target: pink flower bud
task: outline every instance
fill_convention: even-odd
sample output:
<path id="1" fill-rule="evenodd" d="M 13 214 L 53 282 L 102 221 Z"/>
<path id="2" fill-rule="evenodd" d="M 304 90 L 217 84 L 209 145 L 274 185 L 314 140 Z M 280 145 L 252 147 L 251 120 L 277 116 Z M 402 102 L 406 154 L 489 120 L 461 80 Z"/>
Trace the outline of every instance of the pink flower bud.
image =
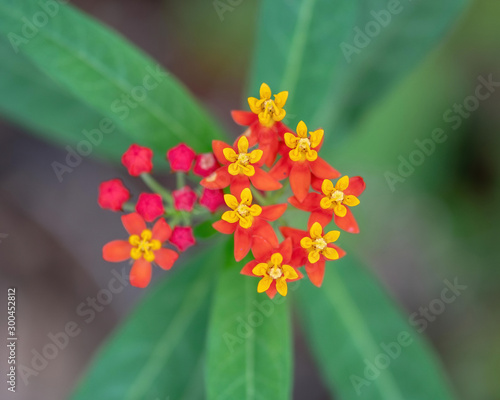
<path id="1" fill-rule="evenodd" d="M 195 164 L 193 169 L 193 173 L 199 176 L 203 177 L 207 177 L 213 172 L 218 169 L 219 166 L 215 157 L 214 153 L 204 153 L 196 156 Z"/>
<path id="2" fill-rule="evenodd" d="M 170 163 L 172 171 L 189 172 L 195 157 L 195 152 L 189 147 L 186 144 L 182 143 L 177 146 L 171 149 L 167 153 L 167 158 Z"/>
<path id="3" fill-rule="evenodd" d="M 174 205 L 175 209 L 185 211 L 191 212 L 192 211 L 197 198 L 197 194 L 188 186 L 186 186 L 181 189 L 173 191 Z"/>
<path id="4" fill-rule="evenodd" d="M 113 179 L 108 181 L 102 182 L 99 187 L 98 204 L 104 209 L 109 209 L 113 211 L 121 211 L 124 203 L 130 198 L 130 193 L 125 187 L 120 179 Z"/>
<path id="5" fill-rule="evenodd" d="M 169 239 L 171 243 L 177 247 L 180 251 L 184 251 L 196 243 L 195 239 L 193 235 L 193 231 L 191 227 L 184 227 L 176 226 L 173 231 L 170 239 Z"/>
<path id="6" fill-rule="evenodd" d="M 137 213 L 143 217 L 146 221 L 151 222 L 155 220 L 158 217 L 164 214 L 164 208 L 163 201 L 160 195 L 151 193 L 142 193 L 139 197 L 138 201 L 136 205 L 136 209 Z"/>
<path id="7" fill-rule="evenodd" d="M 200 198 L 200 204 L 205 207 L 213 213 L 220 207 L 225 205 L 224 196 L 223 191 L 219 189 L 213 190 L 204 188 L 202 194 Z"/>
<path id="8" fill-rule="evenodd" d="M 146 147 L 142 147 L 136 144 L 132 144 L 127 151 L 123 154 L 122 159 L 122 163 L 127 169 L 130 175 L 134 176 L 138 176 L 142 173 L 148 173 L 153 169 L 152 160 L 153 154 L 152 150 Z"/>

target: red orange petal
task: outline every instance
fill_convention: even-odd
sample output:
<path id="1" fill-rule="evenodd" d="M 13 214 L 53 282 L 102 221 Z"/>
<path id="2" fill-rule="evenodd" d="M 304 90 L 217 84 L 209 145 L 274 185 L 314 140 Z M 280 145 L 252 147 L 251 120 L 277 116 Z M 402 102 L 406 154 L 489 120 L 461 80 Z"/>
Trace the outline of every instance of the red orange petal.
<path id="1" fill-rule="evenodd" d="M 223 220 L 220 220 L 216 222 L 211 225 L 219 232 L 225 234 L 232 234 L 236 231 L 237 223 L 229 223 Z"/>
<path id="2" fill-rule="evenodd" d="M 277 181 L 277 180 L 267 173 L 260 168 L 256 167 L 254 175 L 250 177 L 251 182 L 257 189 L 265 191 L 271 191 L 279 189 L 282 187 L 282 184 Z"/>
<path id="3" fill-rule="evenodd" d="M 286 155 L 279 160 L 269 172 L 270 175 L 274 178 L 280 181 L 286 179 L 289 175 L 291 167 L 291 166 L 287 159 Z"/>
<path id="4" fill-rule="evenodd" d="M 263 262 L 267 262 L 270 258 L 274 251 L 273 247 L 265 237 L 259 236 L 253 236 L 252 252 L 256 260 Z"/>
<path id="5" fill-rule="evenodd" d="M 333 215 L 333 211 L 329 210 L 317 209 L 311 213 L 310 217 L 308 221 L 308 229 L 316 222 L 320 223 L 321 227 L 325 227 L 332 221 Z"/>
<path id="6" fill-rule="evenodd" d="M 133 213 L 129 214 L 121 216 L 122 223 L 127 231 L 131 235 L 139 235 L 147 228 L 145 220 L 137 213 Z"/>
<path id="7" fill-rule="evenodd" d="M 283 257 L 283 263 L 285 264 L 289 262 L 291 260 L 292 256 L 293 249 L 292 240 L 291 238 L 286 238 L 280 245 L 278 249 L 278 251 Z"/>
<path id="8" fill-rule="evenodd" d="M 213 152 L 217 159 L 220 164 L 225 165 L 229 163 L 229 162 L 226 158 L 223 153 L 224 148 L 231 148 L 231 146 L 224 142 L 217 140 L 213 140 L 212 143 Z"/>
<path id="9" fill-rule="evenodd" d="M 290 172 L 290 183 L 292 190 L 294 194 L 301 203 L 305 198 L 309 192 L 309 190 L 311 183 L 311 174 L 308 163 L 295 162 Z"/>
<path id="10" fill-rule="evenodd" d="M 274 205 L 266 206 L 262 207 L 262 212 L 260 215 L 260 217 L 266 220 L 270 221 L 274 221 L 281 217 L 286 210 L 287 208 L 287 204 L 276 204 L 278 205 Z"/>
<path id="11" fill-rule="evenodd" d="M 254 260 L 252 260 L 245 265 L 240 272 L 241 274 L 249 276 L 255 276 L 252 271 L 254 267 L 258 264 L 258 261 Z"/>
<path id="12" fill-rule="evenodd" d="M 310 166 L 312 174 L 317 177 L 321 179 L 333 179 L 339 177 L 341 174 L 329 164 L 324 160 L 319 157 L 314 161 L 310 162 Z"/>
<path id="13" fill-rule="evenodd" d="M 152 232 L 152 239 L 159 240 L 160 242 L 164 242 L 168 240 L 171 236 L 172 232 L 172 230 L 169 224 L 162 218 L 157 221 L 153 227 Z"/>
<path id="14" fill-rule="evenodd" d="M 258 116 L 252 112 L 243 111 L 239 110 L 231 110 L 231 115 L 235 123 L 240 124 L 238 125 L 248 126 L 257 121 L 258 120 Z"/>
<path id="15" fill-rule="evenodd" d="M 119 262 L 124 261 L 130 258 L 130 252 L 132 247 L 128 241 L 122 240 L 116 240 L 106 244 L 103 248 L 103 260 L 110 262 Z"/>
<path id="16" fill-rule="evenodd" d="M 237 262 L 241 261 L 248 253 L 250 250 L 252 242 L 249 233 L 245 229 L 238 227 L 235 232 L 234 239 L 234 255 Z"/>
<path id="17" fill-rule="evenodd" d="M 271 225 L 267 222 L 263 220 L 259 219 L 255 219 L 253 228 L 253 235 L 257 236 L 261 236 L 265 238 L 274 248 L 278 248 L 279 242 L 275 232 Z"/>
<path id="18" fill-rule="evenodd" d="M 137 287 L 141 288 L 145 288 L 149 283 L 151 279 L 152 271 L 151 263 L 147 261 L 142 258 L 135 261 L 130 272 L 130 281 L 131 285 Z"/>
<path id="19" fill-rule="evenodd" d="M 344 192 L 346 196 L 347 195 L 353 195 L 357 197 L 358 196 L 365 190 L 366 186 L 366 185 L 362 177 L 358 176 L 354 176 L 356 177 L 351 177 L 349 180 L 349 185 Z"/>
<path id="20" fill-rule="evenodd" d="M 168 270 L 172 267 L 179 256 L 178 253 L 170 249 L 164 248 L 162 248 L 154 252 L 155 258 L 155 263 L 163 269 Z"/>
<path id="21" fill-rule="evenodd" d="M 349 207 L 346 207 L 347 212 L 345 216 L 343 217 L 339 217 L 336 215 L 334 215 L 334 220 L 336 225 L 341 229 L 347 232 L 355 234 L 359 233 L 359 228 L 357 223 Z"/>
<path id="22" fill-rule="evenodd" d="M 313 264 L 308 261 L 305 265 L 305 269 L 308 276 L 310 280 L 315 286 L 320 287 L 323 281 L 325 269 L 325 260 L 322 256 L 319 261 Z"/>

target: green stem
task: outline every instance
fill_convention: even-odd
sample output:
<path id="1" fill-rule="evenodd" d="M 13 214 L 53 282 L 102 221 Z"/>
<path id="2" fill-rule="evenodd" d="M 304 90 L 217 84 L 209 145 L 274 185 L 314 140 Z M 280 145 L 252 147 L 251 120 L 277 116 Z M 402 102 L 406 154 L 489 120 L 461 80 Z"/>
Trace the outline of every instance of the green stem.
<path id="1" fill-rule="evenodd" d="M 184 172 L 177 172 L 176 175 L 177 184 L 177 188 L 180 189 L 184 187 L 185 185 L 185 178 L 186 176 Z"/>
<path id="2" fill-rule="evenodd" d="M 124 204 L 123 205 L 123 211 L 128 212 L 133 212 L 135 211 L 135 207 L 133 203 L 128 202 Z"/>
<path id="3" fill-rule="evenodd" d="M 148 173 L 142 173 L 140 176 L 144 182 L 150 189 L 156 193 L 157 193 L 162 196 L 167 203 L 171 206 L 173 205 L 173 198 L 171 192 L 166 189 Z"/>

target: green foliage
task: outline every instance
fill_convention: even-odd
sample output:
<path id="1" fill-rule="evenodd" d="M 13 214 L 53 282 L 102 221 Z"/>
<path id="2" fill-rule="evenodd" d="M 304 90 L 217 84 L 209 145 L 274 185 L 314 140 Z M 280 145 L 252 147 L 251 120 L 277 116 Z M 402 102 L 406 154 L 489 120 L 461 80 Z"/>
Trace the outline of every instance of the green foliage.
<path id="1" fill-rule="evenodd" d="M 323 378 L 333 392 L 337 393 L 342 399 L 399 400 L 439 399 L 444 400 L 453 398 L 447 387 L 438 363 L 421 335 L 410 326 L 409 321 L 404 319 L 396 306 L 387 296 L 374 277 L 350 255 L 345 258 L 328 266 L 323 286 L 319 289 L 308 282 L 304 283 L 297 292 L 299 309 L 303 328 L 306 333 L 313 351 L 321 367 Z"/>
<path id="2" fill-rule="evenodd" d="M 207 344 L 206 380 L 208 400 L 238 399 L 268 399 L 285 400 L 290 398 L 292 369 L 291 348 L 291 329 L 289 317 L 288 301 L 277 294 L 273 302 L 264 294 L 260 294 L 256 291 L 258 279 L 240 275 L 239 270 L 245 263 L 237 264 L 233 259 L 227 263 L 231 266 L 221 270 L 213 304 Z M 228 261 L 232 256 L 232 249 L 228 250 Z"/>

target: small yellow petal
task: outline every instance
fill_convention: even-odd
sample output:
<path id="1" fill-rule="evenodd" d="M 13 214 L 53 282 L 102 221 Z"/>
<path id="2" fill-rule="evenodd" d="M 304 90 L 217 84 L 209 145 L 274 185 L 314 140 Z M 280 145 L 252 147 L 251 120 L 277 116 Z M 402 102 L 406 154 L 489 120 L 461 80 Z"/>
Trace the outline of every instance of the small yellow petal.
<path id="1" fill-rule="evenodd" d="M 262 207 L 256 204 L 255 204 L 250 207 L 250 215 L 255 216 L 259 216 L 262 212 Z"/>
<path id="2" fill-rule="evenodd" d="M 239 163 L 233 163 L 229 165 L 228 170 L 229 174 L 235 176 L 239 174 L 241 169 Z"/>
<path id="3" fill-rule="evenodd" d="M 302 154 L 297 147 L 289 152 L 289 158 L 293 161 L 300 161 L 302 158 Z"/>
<path id="4" fill-rule="evenodd" d="M 256 149 L 251 152 L 249 156 L 250 162 L 250 163 L 254 164 L 260 161 L 263 155 L 263 151 L 259 149 Z"/>
<path id="5" fill-rule="evenodd" d="M 225 194 L 224 196 L 224 200 L 227 206 L 234 210 L 239 206 L 239 203 L 236 197 L 230 194 Z"/>
<path id="6" fill-rule="evenodd" d="M 138 246 L 140 244 L 141 240 L 139 236 L 137 235 L 131 235 L 129 238 L 129 243 L 133 246 Z"/>
<path id="7" fill-rule="evenodd" d="M 241 217 L 239 221 L 239 223 L 242 228 L 247 229 L 251 227 L 253 222 L 253 217 L 249 216 L 247 217 Z"/>
<path id="8" fill-rule="evenodd" d="M 273 280 L 273 279 L 266 275 L 260 280 L 258 286 L 257 291 L 260 293 L 264 292 L 269 289 L 270 286 Z"/>
<path id="9" fill-rule="evenodd" d="M 273 264 L 274 265 L 280 266 L 283 261 L 283 258 L 281 254 L 279 253 L 274 253 L 271 257 L 271 261 Z"/>
<path id="10" fill-rule="evenodd" d="M 310 135 L 311 147 L 314 148 L 318 146 L 320 144 L 324 134 L 324 130 L 320 129 L 317 130 L 313 132 L 310 132 Z"/>
<path id="11" fill-rule="evenodd" d="M 245 166 L 240 164 L 239 167 L 240 173 L 241 171 L 244 175 L 249 176 L 249 177 L 254 175 L 255 173 L 255 168 L 251 165 L 249 165 Z"/>
<path id="12" fill-rule="evenodd" d="M 334 260 L 339 258 L 339 254 L 338 253 L 335 249 L 328 247 L 326 247 L 322 252 L 325 257 L 330 260 Z"/>
<path id="13" fill-rule="evenodd" d="M 248 99 L 248 103 L 250 108 L 252 112 L 256 114 L 260 113 L 261 109 L 261 108 L 257 106 L 258 99 L 254 97 L 249 97 Z"/>
<path id="14" fill-rule="evenodd" d="M 311 162 L 315 161 L 318 157 L 318 153 L 314 150 L 308 150 L 306 154 L 306 159 Z"/>
<path id="15" fill-rule="evenodd" d="M 295 135 L 289 132 L 286 132 L 284 136 L 285 142 L 285 143 L 288 147 L 292 149 L 296 148 L 298 139 Z"/>
<path id="16" fill-rule="evenodd" d="M 300 243 L 302 248 L 307 249 L 311 248 L 313 244 L 313 242 L 311 238 L 309 237 L 305 237 L 301 239 Z"/>
<path id="17" fill-rule="evenodd" d="M 267 111 L 265 112 L 258 113 L 259 121 L 263 126 L 270 127 L 274 124 L 274 122 L 271 115 Z"/>
<path id="18" fill-rule="evenodd" d="M 274 96 L 275 98 L 275 103 L 277 107 L 282 108 L 286 103 L 288 96 L 288 91 L 284 91 L 280 92 Z"/>
<path id="19" fill-rule="evenodd" d="M 322 186 L 321 188 L 323 193 L 327 196 L 328 196 L 333 192 L 335 188 L 333 184 L 330 180 L 325 179 L 322 184 Z"/>
<path id="20" fill-rule="evenodd" d="M 343 203 L 351 207 L 356 206 L 361 203 L 360 202 L 358 198 L 356 196 L 352 195 L 348 195 L 344 197 Z"/>
<path id="21" fill-rule="evenodd" d="M 239 219 L 238 214 L 234 211 L 227 211 L 222 214 L 221 219 L 225 221 L 230 223 L 234 223 L 238 221 Z"/>
<path id="22" fill-rule="evenodd" d="M 323 230 L 323 229 L 320 223 L 316 222 L 311 226 L 310 230 L 310 234 L 312 239 L 315 239 L 322 238 Z"/>
<path id="23" fill-rule="evenodd" d="M 335 187 L 338 190 L 343 191 L 348 187 L 349 183 L 349 177 L 347 176 L 343 176 L 345 177 L 340 178 L 337 183 Z"/>
<path id="24" fill-rule="evenodd" d="M 298 275 L 295 269 L 288 265 L 282 265 L 282 269 L 284 272 L 284 277 L 287 279 L 297 279 L 298 277 Z"/>
<path id="25" fill-rule="evenodd" d="M 142 239 L 147 241 L 151 240 L 152 236 L 152 234 L 151 230 L 147 229 L 146 229 L 142 231 L 141 236 Z"/>
<path id="26" fill-rule="evenodd" d="M 337 241 L 340 235 L 340 231 L 331 231 L 326 234 L 325 234 L 323 238 L 327 243 L 331 243 Z"/>
<path id="27" fill-rule="evenodd" d="M 285 277 L 282 277 L 277 280 L 276 281 L 276 288 L 279 294 L 283 296 L 284 298 L 287 294 L 287 284 L 285 279 L 283 278 Z"/>
<path id="28" fill-rule="evenodd" d="M 260 88 L 260 95 L 261 99 L 271 99 L 271 97 L 272 93 L 270 88 L 266 83 L 262 83 L 262 84 Z"/>
<path id="29" fill-rule="evenodd" d="M 238 143 L 237 145 L 239 153 L 247 153 L 249 144 L 248 140 L 246 136 L 242 136 L 238 141 Z"/>
<path id="30" fill-rule="evenodd" d="M 241 203 L 250 206 L 253 200 L 253 197 L 250 189 L 248 188 L 246 188 L 242 190 L 241 195 Z"/>
<path id="31" fill-rule="evenodd" d="M 234 162 L 238 159 L 238 156 L 234 149 L 230 148 L 224 148 L 223 151 L 223 153 L 227 161 Z"/>
<path id="32" fill-rule="evenodd" d="M 265 263 L 259 263 L 252 269 L 252 273 L 257 276 L 265 276 L 267 272 L 267 267 L 269 266 Z"/>
<path id="33" fill-rule="evenodd" d="M 131 258 L 135 260 L 141 258 L 142 254 L 141 250 L 136 247 L 135 247 L 131 249 L 130 254 Z"/>
<path id="34" fill-rule="evenodd" d="M 153 252 L 151 251 L 145 251 L 143 257 L 146 261 L 150 262 L 154 261 L 155 257 Z"/>
<path id="35" fill-rule="evenodd" d="M 318 251 L 314 250 L 308 254 L 308 258 L 309 262 L 314 264 L 315 263 L 319 261 L 320 257 L 320 255 Z"/>
<path id="36" fill-rule="evenodd" d="M 343 205 L 338 203 L 334 208 L 334 212 L 337 216 L 342 217 L 343 217 L 346 215 L 347 211 L 346 207 Z"/>
<path id="37" fill-rule="evenodd" d="M 320 202 L 320 204 L 321 208 L 326 209 L 330 209 L 333 203 L 331 199 L 328 197 L 323 197 Z"/>
<path id="38" fill-rule="evenodd" d="M 162 247 L 162 243 L 158 240 L 153 240 L 149 243 L 151 244 L 151 249 L 155 251 L 160 249 Z"/>
<path id="39" fill-rule="evenodd" d="M 307 138 L 307 128 L 306 124 L 302 121 L 300 121 L 297 126 L 296 131 L 298 136 L 302 138 Z"/>
<path id="40" fill-rule="evenodd" d="M 284 109 L 280 108 L 276 108 L 275 107 L 274 112 L 272 117 L 274 121 L 280 121 L 284 119 L 286 115 L 286 111 Z"/>

